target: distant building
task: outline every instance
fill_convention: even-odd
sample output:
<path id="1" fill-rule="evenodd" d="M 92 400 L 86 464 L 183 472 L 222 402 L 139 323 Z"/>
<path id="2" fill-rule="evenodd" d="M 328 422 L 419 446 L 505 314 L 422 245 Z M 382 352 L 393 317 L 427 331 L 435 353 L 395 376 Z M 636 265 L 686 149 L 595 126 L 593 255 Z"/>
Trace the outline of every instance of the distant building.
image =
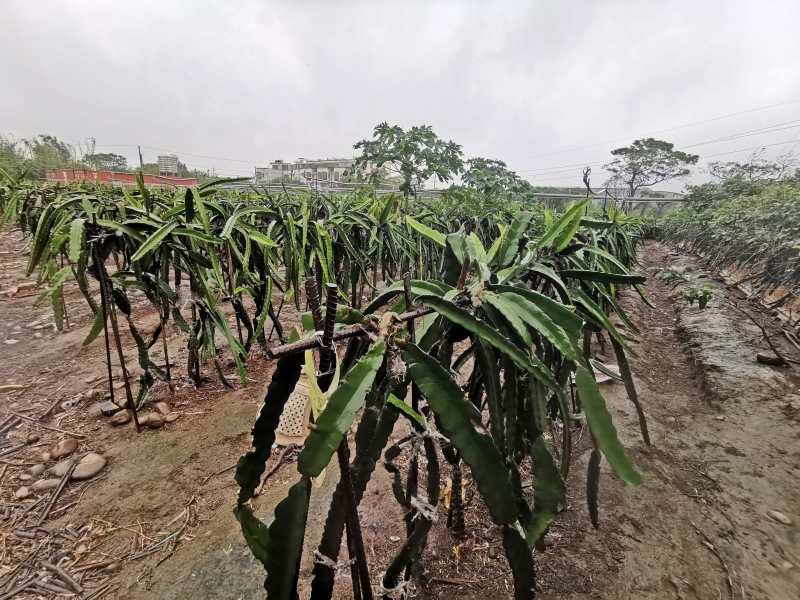
<path id="1" fill-rule="evenodd" d="M 256 168 L 255 173 L 256 182 L 260 183 L 278 180 L 285 178 L 299 180 L 314 185 L 314 184 L 328 186 L 341 180 L 344 175 L 352 170 L 355 164 L 355 159 L 339 158 L 334 158 L 310 160 L 300 158 L 293 163 L 286 162 L 282 160 L 274 160 L 268 167 Z"/>
<path id="2" fill-rule="evenodd" d="M 159 172 L 160 176 L 180 176 L 179 159 L 177 155 L 158 155 L 157 164 L 158 162 Z"/>
<path id="3" fill-rule="evenodd" d="M 292 179 L 294 174 L 294 167 L 291 163 L 285 162 L 282 160 L 275 160 L 269 167 L 263 168 L 257 167 L 255 170 L 255 179 L 257 183 L 264 183 L 279 180 L 285 178 Z"/>
<path id="4" fill-rule="evenodd" d="M 327 159 L 308 160 L 301 158 L 294 164 L 300 179 L 309 182 L 315 181 L 324 182 L 338 182 L 349 171 L 353 169 L 355 163 L 354 159 L 339 158 Z"/>

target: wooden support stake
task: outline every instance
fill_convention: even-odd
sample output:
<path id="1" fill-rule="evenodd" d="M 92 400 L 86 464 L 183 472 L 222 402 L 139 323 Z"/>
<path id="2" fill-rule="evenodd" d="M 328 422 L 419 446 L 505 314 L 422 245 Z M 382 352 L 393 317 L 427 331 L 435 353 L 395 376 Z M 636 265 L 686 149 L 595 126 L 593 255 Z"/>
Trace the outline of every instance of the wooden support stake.
<path id="1" fill-rule="evenodd" d="M 167 333 L 166 329 L 168 317 L 168 311 L 166 305 L 163 308 L 163 315 L 161 319 L 161 334 L 165 361 L 165 365 L 168 385 L 171 392 L 175 392 L 173 386 L 171 379 L 170 363 L 168 351 L 167 337 Z"/>
<path id="2" fill-rule="evenodd" d="M 118 355 L 123 377 L 129 407 L 132 412 L 137 431 L 141 433 L 141 427 L 139 423 L 137 411 L 132 395 L 120 339 L 119 335 L 119 331 L 114 302 L 110 294 L 111 290 L 105 265 L 102 261 L 96 244 L 93 244 L 95 263 L 100 282 L 101 299 L 104 307 L 108 312 L 106 319 L 110 316 Z M 110 353 L 109 356 L 108 367 L 110 388 L 113 401 L 113 380 L 111 374 Z M 108 335 L 107 326 L 107 320 L 104 320 L 104 329 L 107 337 Z M 108 337 L 105 338 L 108 344 Z"/>

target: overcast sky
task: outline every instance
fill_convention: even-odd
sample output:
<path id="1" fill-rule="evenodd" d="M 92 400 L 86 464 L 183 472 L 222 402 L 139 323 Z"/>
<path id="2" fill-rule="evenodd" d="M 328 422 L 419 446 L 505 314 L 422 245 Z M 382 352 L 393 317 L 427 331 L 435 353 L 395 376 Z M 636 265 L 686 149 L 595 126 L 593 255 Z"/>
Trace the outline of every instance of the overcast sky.
<path id="1" fill-rule="evenodd" d="M 118 152 L 133 161 L 139 143 L 147 162 L 163 150 L 177 152 L 184 163 L 226 174 L 249 173 L 272 160 L 355 155 L 351 146 L 384 120 L 404 127 L 429 124 L 440 137 L 462 144 L 465 157 L 499 158 L 535 185 L 579 185 L 582 165 L 594 164 L 593 184 L 605 179 L 600 169 L 610 150 L 643 135 L 745 111 L 751 112 L 656 134 L 703 157 L 766 145 L 770 157 L 790 149 L 800 140 L 800 77 L 798 73 L 800 6 L 799 0 L 669 0 L 481 2 L 427 0 L 419 2 L 208 1 L 59 1 L 3 0 L 0 24 L 0 133 L 20 138 L 46 132 L 69 142 L 96 137 L 99 151 Z M 763 128 L 780 130 L 710 144 L 694 145 Z M 713 157 L 709 160 L 737 160 L 749 153 L 744 151 Z"/>

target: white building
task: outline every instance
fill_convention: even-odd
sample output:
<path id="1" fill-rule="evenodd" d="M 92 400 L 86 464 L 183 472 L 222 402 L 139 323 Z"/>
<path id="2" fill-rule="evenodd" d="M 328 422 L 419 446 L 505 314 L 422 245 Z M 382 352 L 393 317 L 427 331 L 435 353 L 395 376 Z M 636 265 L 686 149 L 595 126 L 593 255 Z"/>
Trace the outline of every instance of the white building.
<path id="1" fill-rule="evenodd" d="M 310 160 L 300 158 L 292 164 L 278 159 L 265 168 L 256 168 L 255 175 L 256 183 L 268 182 L 288 178 L 302 181 L 312 185 L 319 185 L 328 186 L 341 180 L 344 175 L 352 170 L 355 164 L 355 159 L 335 158 Z"/>
<path id="2" fill-rule="evenodd" d="M 180 176 L 179 163 L 179 159 L 177 155 L 158 155 L 157 161 L 159 170 L 159 176 Z"/>

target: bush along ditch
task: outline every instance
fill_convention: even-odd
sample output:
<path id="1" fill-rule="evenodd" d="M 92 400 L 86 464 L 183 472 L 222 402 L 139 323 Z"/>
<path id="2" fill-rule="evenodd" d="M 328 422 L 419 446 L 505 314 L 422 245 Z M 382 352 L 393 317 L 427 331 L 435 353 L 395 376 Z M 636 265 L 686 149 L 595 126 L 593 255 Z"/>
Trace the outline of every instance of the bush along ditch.
<path id="1" fill-rule="evenodd" d="M 336 453 L 342 476 L 333 495 L 313 571 L 311 598 L 331 598 L 337 572 L 351 568 L 354 597 L 371 599 L 376 588 L 386 597 L 405 596 L 433 522 L 439 518 L 440 473 L 450 473 L 454 486 L 448 523 L 456 537 L 465 533 L 457 485 L 467 475 L 473 479 L 493 521 L 502 528 L 504 549 L 514 577 L 515 599 L 535 597 L 534 548 L 539 548 L 562 503 L 572 455 L 572 433 L 578 427 L 587 427 L 594 447 L 588 469 L 587 501 L 594 526 L 599 526 L 598 485 L 602 457 L 622 480 L 635 489 L 643 480 L 625 452 L 595 379 L 595 371 L 611 373 L 588 352 L 592 336 L 608 336 L 618 358 L 621 377 L 640 418 L 641 436 L 649 444 L 647 427 L 626 360 L 638 330 L 615 298 L 618 286 L 634 286 L 640 291 L 645 278 L 630 274 L 641 225 L 616 212 L 617 220 L 587 218 L 585 201 L 571 207 L 558 219 L 546 218 L 548 227 L 541 235 L 527 236 L 534 213 L 519 212 L 488 249 L 474 233 L 443 233 L 416 226 L 415 230 L 441 252 L 441 277 L 399 280 L 380 293 L 361 311 L 337 310 L 340 295 L 335 285 L 327 286 L 324 312 L 316 308 L 314 282 L 309 280 L 311 313 L 304 319 L 306 334 L 293 330 L 286 344 L 269 350 L 279 361 L 253 429 L 253 449 L 239 460 L 235 476 L 240 489 L 235 513 L 250 549 L 266 570 L 265 588 L 270 599 L 296 598 L 311 489 Z M 318 351 L 318 383 L 326 390 L 337 343 L 347 344 L 341 364 L 341 380 L 314 423 L 296 464 L 301 477 L 275 509 L 271 526 L 256 517 L 249 503 L 265 470 L 282 410 L 298 380 L 309 350 Z M 381 573 L 368 573 L 357 508 L 380 457 L 391 477 L 394 496 L 405 512 L 407 540 Z M 389 446 L 389 438 L 398 419 L 408 423 L 408 434 Z M 346 437 L 359 411 L 353 458 Z M 393 462 L 404 452 L 410 457 L 406 478 Z M 522 479 L 533 481 L 533 504 L 523 495 Z M 616 312 L 630 333 L 621 333 L 608 317 Z M 340 562 L 339 550 L 345 536 L 348 556 Z M 455 378 L 460 373 L 468 380 L 462 387 Z"/>
<path id="2" fill-rule="evenodd" d="M 749 284 L 757 296 L 766 300 L 771 309 L 792 305 L 800 296 L 800 184 L 796 176 L 782 181 L 749 180 L 737 177 L 718 183 L 711 183 L 693 187 L 683 207 L 669 212 L 660 220 L 657 230 L 658 237 L 683 249 L 701 256 L 708 267 L 718 271 L 727 270 L 743 283 Z"/>

